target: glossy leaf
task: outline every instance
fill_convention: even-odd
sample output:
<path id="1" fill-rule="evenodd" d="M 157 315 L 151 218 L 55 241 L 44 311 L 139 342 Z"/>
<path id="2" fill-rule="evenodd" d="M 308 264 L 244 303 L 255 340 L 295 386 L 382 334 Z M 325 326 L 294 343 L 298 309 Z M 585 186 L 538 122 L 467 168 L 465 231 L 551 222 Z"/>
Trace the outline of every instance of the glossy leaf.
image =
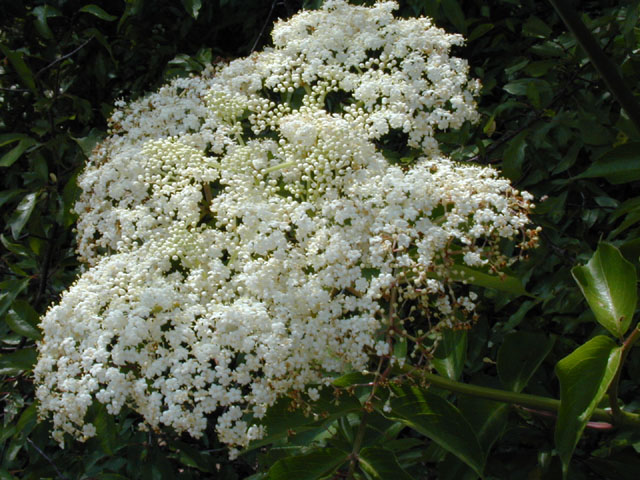
<path id="1" fill-rule="evenodd" d="M 349 454 L 341 450 L 334 448 L 323 448 L 314 450 L 308 454 L 283 458 L 275 463 L 269 470 L 267 479 L 271 480 L 314 480 L 322 478 L 335 470 L 347 461 Z"/>
<path id="2" fill-rule="evenodd" d="M 530 295 L 525 289 L 520 281 L 517 277 L 506 275 L 497 275 L 489 274 L 479 270 L 462 265 L 456 265 L 452 270 L 451 275 L 451 279 L 455 281 L 464 281 L 470 284 L 487 288 L 491 288 L 514 295 Z"/>
<path id="3" fill-rule="evenodd" d="M 442 337 L 433 357 L 431 363 L 440 375 L 447 377 L 453 380 L 458 380 L 463 370 L 466 358 L 467 346 L 467 330 L 462 330 L 444 329 L 442 332 Z"/>
<path id="4" fill-rule="evenodd" d="M 37 327 L 33 325 L 14 310 L 10 310 L 5 317 L 5 321 L 11 330 L 20 335 L 35 340 L 41 339 L 41 334 Z"/>
<path id="5" fill-rule="evenodd" d="M 484 453 L 474 430 L 457 408 L 443 398 L 428 391 L 417 387 L 394 387 L 393 391 L 396 396 L 391 399 L 391 412 L 384 415 L 398 421 L 428 437 L 441 447 L 458 457 L 473 469 L 481 477 L 484 466 Z"/>
<path id="6" fill-rule="evenodd" d="M 576 178 L 589 178 L 602 177 L 614 184 L 621 184 L 636 181 L 640 179 L 640 142 L 633 142 L 620 145 L 611 150 L 598 159 L 584 172 Z"/>
<path id="7" fill-rule="evenodd" d="M 368 447 L 362 449 L 359 453 L 359 466 L 375 480 L 385 480 L 393 478 L 395 480 L 413 480 L 413 478 L 402 468 L 393 452 L 384 448 L 374 447 Z"/>
<path id="8" fill-rule="evenodd" d="M 37 353 L 34 348 L 23 348 L 10 353 L 0 355 L 0 375 L 16 375 L 24 371 L 31 370 L 36 361 Z"/>
<path id="9" fill-rule="evenodd" d="M 563 464 L 563 469 L 566 475 L 571 457 L 578 441 L 591 415 L 606 392 L 619 366 L 621 358 L 621 348 L 610 338 L 602 335 L 593 338 L 566 357 L 559 361 L 555 368 L 560 384 L 560 399 L 561 403 L 555 430 L 555 441 L 557 449 Z"/>
<path id="10" fill-rule="evenodd" d="M 35 140 L 28 138 L 22 138 L 17 145 L 4 155 L 0 159 L 0 167 L 8 167 L 14 164 L 22 155 L 27 149 L 37 144 Z"/>
<path id="11" fill-rule="evenodd" d="M 26 194 L 16 208 L 8 223 L 8 224 L 11 229 L 12 237 L 17 240 L 22 230 L 31 216 L 37 200 L 37 192 Z"/>
<path id="12" fill-rule="evenodd" d="M 586 265 L 574 267 L 572 273 L 595 316 L 598 322 L 616 337 L 622 337 L 630 326 L 637 302 L 637 283 L 635 267 L 623 257 L 619 250 L 613 246 L 605 243 L 600 243 L 595 253 Z"/>
<path id="13" fill-rule="evenodd" d="M 511 333 L 506 336 L 498 352 L 497 367 L 499 376 L 504 386 L 508 389 L 519 393 L 527 384 L 532 376 L 542 363 L 553 347 L 555 339 L 544 334 L 520 331 Z"/>
<path id="14" fill-rule="evenodd" d="M 108 14 L 107 12 L 100 7 L 94 4 L 90 4 L 86 5 L 79 9 L 79 12 L 89 13 L 103 20 L 108 21 L 114 21 L 119 17 L 112 15 Z"/>

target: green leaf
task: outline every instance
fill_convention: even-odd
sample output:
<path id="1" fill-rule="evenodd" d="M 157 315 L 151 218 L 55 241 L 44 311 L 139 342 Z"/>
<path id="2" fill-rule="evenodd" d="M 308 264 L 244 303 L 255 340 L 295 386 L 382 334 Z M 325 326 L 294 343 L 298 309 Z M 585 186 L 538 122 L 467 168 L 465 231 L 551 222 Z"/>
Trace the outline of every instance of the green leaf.
<path id="1" fill-rule="evenodd" d="M 11 330 L 18 334 L 34 340 L 37 340 L 41 338 L 41 334 L 37 327 L 38 316 L 35 313 L 35 324 L 31 323 L 34 319 L 30 312 L 36 313 L 31 307 L 27 305 L 31 311 L 28 312 L 26 318 L 16 312 L 16 301 L 13 307 L 7 314 L 5 318 L 5 321 Z"/>
<path id="2" fill-rule="evenodd" d="M 479 270 L 462 265 L 455 265 L 451 272 L 451 279 L 455 281 L 466 282 L 470 284 L 487 288 L 491 288 L 515 295 L 526 295 L 531 296 L 524 288 L 520 280 L 516 277 L 505 275 L 492 275 Z"/>
<path id="3" fill-rule="evenodd" d="M 527 132 L 523 131 L 509 142 L 504 152 L 502 167 L 504 175 L 513 181 L 519 180 L 522 176 L 522 164 L 523 166 L 525 156 Z"/>
<path id="4" fill-rule="evenodd" d="M 414 480 L 400 465 L 394 453 L 390 450 L 384 448 L 374 447 L 368 447 L 362 449 L 359 454 L 359 466 L 375 480 L 385 480 L 393 478 L 395 480 Z"/>
<path id="5" fill-rule="evenodd" d="M 591 178 L 602 177 L 613 184 L 621 184 L 639 180 L 640 178 L 640 142 L 633 142 L 620 145 L 609 151 L 599 158 L 584 172 L 575 178 Z"/>
<path id="6" fill-rule="evenodd" d="M 40 35 L 48 40 L 52 40 L 54 36 L 48 25 L 48 18 L 54 17 L 58 17 L 62 15 L 60 11 L 54 7 L 45 4 L 45 5 L 35 7 L 30 13 L 36 18 L 35 23 L 36 29 L 40 34 Z"/>
<path id="7" fill-rule="evenodd" d="M 90 5 L 86 5 L 79 9 L 79 12 L 89 13 L 103 20 L 108 21 L 114 21 L 119 17 L 109 14 L 99 6 L 92 4 L 88 4 Z"/>
<path id="8" fill-rule="evenodd" d="M 13 352 L 0 355 L 0 375 L 16 375 L 22 372 L 31 370 L 37 359 L 37 353 L 35 348 L 24 348 Z"/>
<path id="9" fill-rule="evenodd" d="M 596 318 L 598 322 L 608 330 L 614 336 L 621 338 L 630 326 L 637 302 L 637 283 L 635 267 L 625 259 L 617 248 L 607 243 L 600 243 L 595 253 L 586 265 L 574 267 L 572 273 Z"/>
<path id="10" fill-rule="evenodd" d="M 467 464 L 481 477 L 484 466 L 484 453 L 474 430 L 457 408 L 441 397 L 423 389 L 405 386 L 406 387 L 392 387 L 396 397 L 392 397 L 390 402 L 391 408 L 391 413 L 383 413 L 387 417 L 401 422 L 428 437 L 441 447 L 455 455 Z"/>
<path id="11" fill-rule="evenodd" d="M 513 332 L 506 336 L 498 352 L 497 366 L 498 374 L 504 386 L 508 389 L 519 393 L 527 384 L 532 376 L 542 363 L 553 347 L 556 339 L 541 333 L 520 332 Z"/>
<path id="12" fill-rule="evenodd" d="M 18 133 L 6 133 L 8 134 L 4 134 L 0 135 L 0 147 L 2 147 L 11 143 L 13 143 L 23 139 L 26 138 L 26 135 Z"/>
<path id="13" fill-rule="evenodd" d="M 312 429 L 332 421 L 351 412 L 358 412 L 363 408 L 356 396 L 344 394 L 336 399 L 331 388 L 324 388 L 319 391 L 321 397 L 316 401 L 311 403 L 314 411 L 319 416 L 307 415 L 299 408 L 294 408 L 291 398 L 282 398 L 269 408 L 265 416 L 257 423 L 265 427 L 267 432 L 267 436 L 250 444 L 245 451 L 251 450 L 271 443 L 286 436 L 291 432 L 299 432 Z M 345 378 L 341 377 L 343 381 L 348 382 Z M 368 377 L 367 382 L 372 381 Z"/>
<path id="14" fill-rule="evenodd" d="M 0 192 L 0 207 L 9 201 L 14 197 L 23 192 L 23 190 L 19 189 L 13 189 L 11 190 L 7 190 Z"/>
<path id="15" fill-rule="evenodd" d="M 463 330 L 443 329 L 442 336 L 431 362 L 439 374 L 453 380 L 458 380 L 463 370 L 466 359 L 467 345 L 467 331 Z"/>
<path id="16" fill-rule="evenodd" d="M 341 450 L 334 448 L 324 448 L 315 450 L 304 455 L 283 458 L 277 461 L 269 470 L 267 478 L 271 480 L 314 480 L 319 479 L 331 473 L 347 461 L 349 454 Z"/>
<path id="17" fill-rule="evenodd" d="M 26 195 L 20 202 L 16 208 L 8 222 L 11 229 L 12 237 L 17 240 L 22 230 L 31 216 L 37 200 L 37 192 L 33 192 Z"/>
<path id="18" fill-rule="evenodd" d="M 471 42 L 482 36 L 494 28 L 494 24 L 490 23 L 483 23 L 474 28 L 470 33 L 467 38 L 467 42 Z"/>
<path id="19" fill-rule="evenodd" d="M 621 359 L 621 349 L 611 338 L 601 335 L 593 338 L 557 363 L 555 370 L 560 382 L 560 399 L 561 403 L 555 430 L 555 443 L 563 465 L 563 470 L 566 476 L 570 460 L 576 445 L 592 413 L 605 394 L 619 366 Z"/>
<path id="20" fill-rule="evenodd" d="M 34 140 L 27 137 L 20 140 L 17 146 L 16 146 L 0 158 L 0 167 L 8 167 L 15 163 L 22 155 L 27 149 L 39 143 Z"/>
<path id="21" fill-rule="evenodd" d="M 96 128 L 92 128 L 88 134 L 84 137 L 79 138 L 71 137 L 80 147 L 85 157 L 89 158 L 97 144 L 104 139 L 105 135 L 103 131 Z"/>
<path id="22" fill-rule="evenodd" d="M 466 34 L 466 27 L 464 14 L 457 0 L 441 0 L 441 4 L 445 15 L 447 19 L 451 22 L 460 33 Z"/>
<path id="23" fill-rule="evenodd" d="M 24 278 L 19 280 L 15 279 L 0 282 L 0 316 L 4 314 L 14 303 L 15 298 L 25 289 L 28 287 L 31 278 Z"/>
<path id="24" fill-rule="evenodd" d="M 366 384 L 372 382 L 376 376 L 373 374 L 366 374 L 358 372 L 351 372 L 341 376 L 337 378 L 332 382 L 334 386 L 344 388 L 356 384 Z"/>
<path id="25" fill-rule="evenodd" d="M 36 407 L 35 403 L 31 403 L 22 413 L 19 418 L 16 425 L 18 432 L 20 432 L 26 436 L 32 431 L 36 424 L 37 418 L 37 414 Z"/>
<path id="26" fill-rule="evenodd" d="M 195 19 L 197 19 L 202 5 L 202 0 L 181 0 L 184 7 L 188 14 Z"/>
<path id="27" fill-rule="evenodd" d="M 548 24 L 539 18 L 535 16 L 530 16 L 524 24 L 523 27 L 523 35 L 541 38 L 545 38 L 549 37 L 552 31 Z"/>

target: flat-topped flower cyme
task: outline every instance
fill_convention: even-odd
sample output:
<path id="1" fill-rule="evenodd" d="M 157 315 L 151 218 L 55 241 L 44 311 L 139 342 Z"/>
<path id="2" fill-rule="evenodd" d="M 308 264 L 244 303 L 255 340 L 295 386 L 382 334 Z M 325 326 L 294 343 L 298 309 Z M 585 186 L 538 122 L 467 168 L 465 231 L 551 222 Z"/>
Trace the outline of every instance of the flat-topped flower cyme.
<path id="1" fill-rule="evenodd" d="M 43 338 L 35 374 L 41 415 L 52 415 L 56 438 L 62 442 L 64 431 L 84 440 L 96 433 L 85 417 L 92 402 L 99 401 L 114 415 L 126 405 L 138 412 L 150 428 L 165 426 L 198 437 L 204 433 L 208 418 L 215 419 L 219 440 L 240 447 L 264 434 L 262 427 L 248 424 L 246 414 L 259 419 L 277 399 L 293 390 L 307 391 L 312 398 L 318 395 L 317 387 L 337 373 L 368 368 L 372 358 L 389 354 L 389 337 L 405 323 L 454 326 L 474 311 L 474 297 L 453 273 L 456 264 L 498 270 L 512 261 L 497 249 L 500 239 L 517 239 L 524 248 L 535 240 L 535 231 L 527 230 L 531 196 L 517 191 L 492 168 L 457 164 L 441 154 L 434 134 L 478 118 L 473 99 L 479 83 L 469 80 L 467 62 L 449 55 L 450 48 L 463 42 L 460 36 L 447 34 L 425 18 L 405 20 L 393 17 L 396 2 L 382 2 L 368 8 L 331 0 L 320 10 L 303 12 L 273 28 L 273 47 L 190 78 L 177 79 L 153 94 L 129 104 L 119 102 L 110 122 L 110 136 L 96 148 L 79 182 L 83 192 L 78 202 L 78 252 L 87 268 L 42 320 Z M 403 319 L 394 305 L 410 304 L 412 314 Z M 409 160 L 393 153 L 410 152 Z"/>

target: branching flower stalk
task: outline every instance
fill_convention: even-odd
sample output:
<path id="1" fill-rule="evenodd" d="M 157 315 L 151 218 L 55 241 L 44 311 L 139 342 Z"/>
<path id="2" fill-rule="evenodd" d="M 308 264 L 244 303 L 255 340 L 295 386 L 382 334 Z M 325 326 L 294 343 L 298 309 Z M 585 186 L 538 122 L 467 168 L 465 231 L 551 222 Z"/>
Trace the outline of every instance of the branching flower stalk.
<path id="1" fill-rule="evenodd" d="M 390 336 L 421 339 L 416 349 L 427 349 L 425 332 L 468 324 L 473 317 L 475 293 L 462 281 L 452 280 L 456 265 L 491 271 L 514 261 L 520 252 L 536 244 L 537 230 L 528 228 L 532 196 L 516 190 L 492 168 L 456 164 L 440 152 L 436 134 L 478 119 L 474 99 L 480 84 L 468 78 L 468 63 L 449 54 L 452 46 L 462 44 L 462 37 L 445 33 L 425 18 L 401 19 L 394 17 L 395 2 L 379 2 L 370 8 L 350 5 L 342 0 L 327 0 L 321 10 L 304 12 L 274 26 L 272 47 L 225 65 L 214 65 L 200 76 L 177 79 L 157 92 L 132 103 L 120 101 L 110 120 L 110 136 L 97 146 L 78 182 L 83 192 L 76 206 L 78 253 L 85 264 L 84 272 L 40 322 L 43 333 L 35 375 L 41 417 L 52 417 L 56 439 L 63 444 L 66 433 L 83 440 L 97 434 L 87 412 L 95 401 L 115 415 L 126 405 L 141 415 L 141 428 L 156 430 L 167 427 L 199 438 L 211 424 L 221 441 L 236 449 L 266 435 L 259 422 L 272 404 L 292 392 L 304 392 L 312 402 L 337 374 L 365 370 L 392 355 Z M 498 246 L 506 240 L 515 245 L 515 257 L 504 256 Z"/>

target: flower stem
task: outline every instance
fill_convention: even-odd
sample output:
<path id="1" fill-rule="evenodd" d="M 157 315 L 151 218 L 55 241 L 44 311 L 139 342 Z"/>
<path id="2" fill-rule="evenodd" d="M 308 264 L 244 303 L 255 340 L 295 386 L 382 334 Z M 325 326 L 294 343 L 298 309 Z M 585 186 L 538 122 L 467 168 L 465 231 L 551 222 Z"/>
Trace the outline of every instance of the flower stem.
<path id="1" fill-rule="evenodd" d="M 556 412 L 560 410 L 560 400 L 534 395 L 511 392 L 503 390 L 458 382 L 432 373 L 414 369 L 406 368 L 406 373 L 418 377 L 422 380 L 442 389 L 457 393 L 535 409 Z M 606 410 L 597 408 L 591 416 L 592 420 L 607 422 L 617 426 L 624 425 L 640 427 L 640 416 L 626 412 L 621 417 L 616 418 Z"/>
<path id="2" fill-rule="evenodd" d="M 354 442 L 352 452 L 350 456 L 351 458 L 347 475 L 347 480 L 352 480 L 354 477 L 355 469 L 358 463 L 359 454 L 366 429 L 367 417 L 368 415 L 366 411 L 363 412 L 360 423 Z"/>
<path id="3" fill-rule="evenodd" d="M 623 412 L 618 404 L 618 387 L 624 363 L 629 352 L 635 343 L 640 337 L 640 324 L 638 324 L 624 341 L 621 350 L 621 356 L 619 366 L 608 390 L 611 409 L 613 418 L 618 422 L 624 422 L 624 418 L 629 415 L 627 412 Z"/>

